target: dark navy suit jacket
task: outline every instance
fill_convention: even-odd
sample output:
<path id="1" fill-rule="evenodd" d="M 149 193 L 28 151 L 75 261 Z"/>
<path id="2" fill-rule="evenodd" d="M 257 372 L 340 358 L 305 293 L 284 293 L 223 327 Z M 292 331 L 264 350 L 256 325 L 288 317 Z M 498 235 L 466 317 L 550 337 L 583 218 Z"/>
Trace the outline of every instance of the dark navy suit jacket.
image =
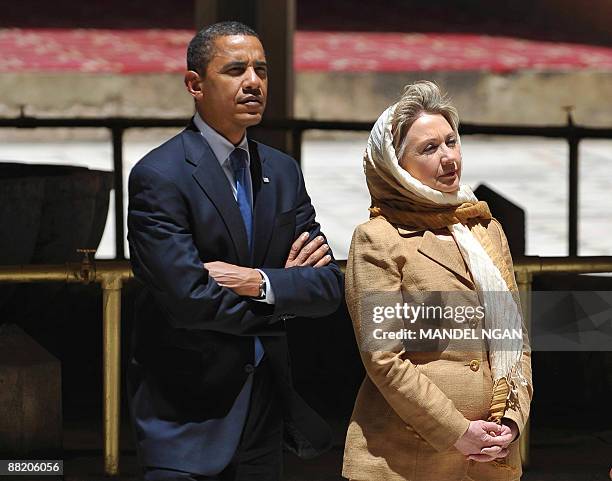
<path id="1" fill-rule="evenodd" d="M 281 398 L 284 409 L 286 445 L 300 456 L 310 457 L 326 449 L 331 441 L 329 428 L 292 389 L 284 321 L 292 317 L 319 317 L 333 313 L 340 305 L 343 288 L 341 272 L 335 262 L 321 268 L 304 267 L 284 268 L 290 246 L 300 233 L 308 230 L 311 239 L 321 234 L 300 169 L 295 160 L 279 151 L 249 140 L 254 205 L 253 250 L 249 251 L 244 223 L 227 179 L 211 149 L 192 122 L 188 128 L 145 156 L 132 170 L 129 181 L 128 233 L 131 261 L 136 278 L 144 284 L 143 294 L 138 300 L 132 343 L 133 356 L 152 386 L 151 410 L 161 419 L 183 424 L 225 417 L 253 368 L 254 350 L 253 336 L 259 335 L 276 378 L 277 391 L 270 394 Z M 229 289 L 220 287 L 201 265 L 210 261 L 223 261 L 238 265 L 256 267 L 265 271 L 274 290 L 275 304 L 270 305 L 239 296 Z M 159 448 L 169 457 L 168 448 L 180 450 L 181 439 Z"/>

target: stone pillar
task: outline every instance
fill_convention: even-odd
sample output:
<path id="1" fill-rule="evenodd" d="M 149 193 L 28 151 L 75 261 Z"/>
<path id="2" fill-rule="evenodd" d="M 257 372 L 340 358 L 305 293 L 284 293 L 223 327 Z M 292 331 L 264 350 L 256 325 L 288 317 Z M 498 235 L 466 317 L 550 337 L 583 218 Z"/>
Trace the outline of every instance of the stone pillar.
<path id="1" fill-rule="evenodd" d="M 256 30 L 264 46 L 269 67 L 269 80 L 268 101 L 264 119 L 280 120 L 293 118 L 294 91 L 293 40 L 296 13 L 294 0 L 195 0 L 195 25 L 197 29 L 219 21 L 234 20 L 247 24 Z M 249 129 L 249 135 L 255 139 L 289 153 L 293 151 L 290 132 L 256 128 Z"/>

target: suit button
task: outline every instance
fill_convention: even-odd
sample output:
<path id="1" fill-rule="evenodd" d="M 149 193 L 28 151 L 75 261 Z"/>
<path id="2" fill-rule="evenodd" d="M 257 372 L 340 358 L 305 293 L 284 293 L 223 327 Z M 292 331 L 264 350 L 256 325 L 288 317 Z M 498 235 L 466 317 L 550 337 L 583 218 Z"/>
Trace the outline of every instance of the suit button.
<path id="1" fill-rule="evenodd" d="M 478 321 L 475 319 L 473 319 L 469 321 L 469 324 L 472 329 L 475 329 L 478 325 Z"/>
<path id="2" fill-rule="evenodd" d="M 251 364 L 246 364 L 244 367 L 244 371 L 249 374 L 253 373 L 255 371 L 255 367 Z"/>
<path id="3" fill-rule="evenodd" d="M 479 360 L 471 360 L 469 364 L 470 369 L 475 372 L 479 370 L 480 362 Z"/>

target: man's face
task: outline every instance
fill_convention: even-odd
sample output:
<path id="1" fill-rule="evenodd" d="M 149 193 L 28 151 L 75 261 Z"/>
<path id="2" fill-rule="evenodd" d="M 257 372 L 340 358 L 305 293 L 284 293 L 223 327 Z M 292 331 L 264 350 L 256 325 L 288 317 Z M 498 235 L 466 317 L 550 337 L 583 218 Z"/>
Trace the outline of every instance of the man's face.
<path id="1" fill-rule="evenodd" d="M 200 83 L 201 95 L 195 97 L 198 111 L 205 121 L 216 130 L 235 143 L 241 139 L 247 127 L 258 124 L 262 119 L 267 97 L 267 66 L 264 52 L 261 42 L 254 36 L 233 35 L 219 37 L 214 41 L 215 47 L 212 58 Z"/>

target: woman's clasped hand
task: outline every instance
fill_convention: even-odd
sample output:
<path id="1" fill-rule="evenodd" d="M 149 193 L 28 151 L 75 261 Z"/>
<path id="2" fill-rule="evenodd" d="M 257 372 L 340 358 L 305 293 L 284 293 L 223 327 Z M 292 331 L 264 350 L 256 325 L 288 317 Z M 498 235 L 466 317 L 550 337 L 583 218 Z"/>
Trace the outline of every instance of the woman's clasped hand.
<path id="1" fill-rule="evenodd" d="M 506 457 L 508 453 L 508 446 L 515 438 L 518 432 L 516 425 L 509 426 L 504 424 L 500 425 L 493 422 L 479 420 L 475 421 L 471 421 L 467 430 L 457 441 L 454 445 L 457 449 L 469 459 L 480 462 L 488 462 L 498 458 Z"/>

